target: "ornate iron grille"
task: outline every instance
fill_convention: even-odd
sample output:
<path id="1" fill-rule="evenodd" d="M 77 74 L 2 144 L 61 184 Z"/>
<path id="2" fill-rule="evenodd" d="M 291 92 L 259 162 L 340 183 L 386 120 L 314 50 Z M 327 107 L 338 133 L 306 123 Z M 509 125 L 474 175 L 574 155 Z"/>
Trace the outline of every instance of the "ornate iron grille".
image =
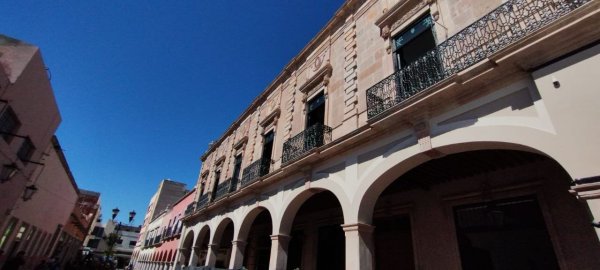
<path id="1" fill-rule="evenodd" d="M 197 203 L 196 204 L 196 210 L 199 210 L 203 208 L 208 205 L 209 199 L 208 194 L 204 194 L 200 196 Z"/>
<path id="2" fill-rule="evenodd" d="M 189 204 L 188 205 L 185 211 L 184 210 L 184 215 L 186 216 L 192 213 L 193 213 L 194 209 L 195 211 L 194 207 L 194 203 L 193 202 Z"/>
<path id="3" fill-rule="evenodd" d="M 260 159 L 250 164 L 245 168 L 244 168 L 242 176 L 241 185 L 243 187 L 248 185 L 255 181 L 262 176 L 266 175 L 270 172 L 270 168 L 272 161 L 271 159 Z"/>
<path id="4" fill-rule="evenodd" d="M 218 185 L 215 198 L 213 198 L 213 201 L 219 200 L 227 194 L 235 190 L 236 185 L 237 181 L 233 179 L 229 179 L 224 182 Z"/>
<path id="5" fill-rule="evenodd" d="M 478 20 L 437 46 L 434 50 L 428 52 L 419 59 L 377 83 L 367 90 L 367 117 L 371 118 L 404 101 L 435 84 L 467 68 L 547 25 L 591 0 L 509 0 Z"/>
<path id="6" fill-rule="evenodd" d="M 309 151 L 313 149 L 321 146 L 327 143 L 331 142 L 331 133 L 332 129 L 325 125 L 318 123 L 313 125 L 286 141 L 283 146 L 283 153 L 282 162 L 287 163 L 301 156 Z"/>

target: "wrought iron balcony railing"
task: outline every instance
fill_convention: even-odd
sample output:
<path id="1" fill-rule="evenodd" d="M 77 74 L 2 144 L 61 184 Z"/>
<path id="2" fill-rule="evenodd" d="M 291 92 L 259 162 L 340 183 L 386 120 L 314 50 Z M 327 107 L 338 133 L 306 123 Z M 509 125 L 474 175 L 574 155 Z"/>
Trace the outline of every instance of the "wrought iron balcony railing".
<path id="1" fill-rule="evenodd" d="M 193 202 L 189 204 L 188 203 L 188 207 L 187 205 L 185 212 L 184 210 L 184 215 L 186 216 L 194 212 L 195 208 L 194 210 L 194 204 Z"/>
<path id="2" fill-rule="evenodd" d="M 318 123 L 309 127 L 300 133 L 289 139 L 284 143 L 283 148 L 283 152 L 282 163 L 287 163 L 301 156 L 309 151 L 313 149 L 321 146 L 327 143 L 331 142 L 331 133 L 332 129 L 325 125 Z"/>
<path id="3" fill-rule="evenodd" d="M 209 201 L 209 197 L 207 192 L 199 197 L 197 204 L 196 202 L 196 206 L 195 210 L 197 211 L 207 206 Z"/>
<path id="4" fill-rule="evenodd" d="M 213 201 L 219 200 L 227 194 L 236 190 L 237 188 L 237 179 L 233 178 L 231 178 L 222 183 L 217 186 L 217 190 L 213 199 Z"/>
<path id="5" fill-rule="evenodd" d="M 255 181 L 262 176 L 266 175 L 270 172 L 270 168 L 272 161 L 271 159 L 260 159 L 248 165 L 244 170 L 243 169 L 241 184 L 242 187 L 246 186 L 250 184 Z"/>
<path id="6" fill-rule="evenodd" d="M 418 93 L 447 78 L 471 66 L 556 20 L 591 0 L 509 0 L 439 45 L 416 61 L 398 71 L 379 82 L 367 90 L 367 115 L 369 119 L 375 117 L 393 106 L 401 103 Z"/>

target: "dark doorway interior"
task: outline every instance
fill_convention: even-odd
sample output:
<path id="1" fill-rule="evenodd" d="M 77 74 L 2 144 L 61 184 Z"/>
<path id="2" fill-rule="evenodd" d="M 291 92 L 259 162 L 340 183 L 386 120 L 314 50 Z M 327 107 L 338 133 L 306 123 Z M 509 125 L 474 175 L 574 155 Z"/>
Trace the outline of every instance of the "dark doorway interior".
<path id="1" fill-rule="evenodd" d="M 268 211 L 263 210 L 255 219 L 250 230 L 244 255 L 244 267 L 249 270 L 268 270 L 269 266 L 271 246 L 272 221 Z"/>
<path id="2" fill-rule="evenodd" d="M 224 230 L 222 235 L 217 254 L 217 259 L 214 267 L 227 269 L 229 266 L 229 259 L 231 255 L 233 235 L 233 223 L 229 221 L 229 223 Z"/>
<path id="3" fill-rule="evenodd" d="M 375 227 L 374 235 L 375 247 L 375 269 L 380 270 L 392 270 L 397 269 L 414 270 L 415 268 L 412 237 L 410 219 L 408 215 L 393 215 L 391 216 L 374 217 L 373 224 Z"/>
<path id="4" fill-rule="evenodd" d="M 324 191 L 314 195 L 305 202 L 300 208 L 294 220 L 290 242 L 288 248 L 288 258 L 287 269 L 314 269 L 341 270 L 345 269 L 345 236 L 341 225 L 343 221 L 343 216 L 340 204 L 332 193 Z"/>
<path id="5" fill-rule="evenodd" d="M 463 270 L 519 270 L 542 269 L 546 270 L 559 269 L 556 257 L 545 224 L 542 214 L 535 197 L 520 197 L 509 199 L 454 207 L 454 213 L 462 265 Z"/>

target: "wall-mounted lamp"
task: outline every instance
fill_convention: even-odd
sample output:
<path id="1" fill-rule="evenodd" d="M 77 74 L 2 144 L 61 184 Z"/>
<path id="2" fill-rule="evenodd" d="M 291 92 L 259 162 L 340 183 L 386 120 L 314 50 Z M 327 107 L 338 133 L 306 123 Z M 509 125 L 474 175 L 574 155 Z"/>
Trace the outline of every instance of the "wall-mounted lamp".
<path id="1" fill-rule="evenodd" d="M 9 164 L 3 165 L 0 171 L 0 183 L 3 183 L 10 180 L 16 174 L 18 170 L 18 168 L 15 163 L 13 163 Z"/>
<path id="2" fill-rule="evenodd" d="M 34 185 L 33 184 L 26 187 L 24 192 L 22 196 L 23 201 L 27 201 L 31 199 L 34 194 L 38 191 L 38 188 Z"/>

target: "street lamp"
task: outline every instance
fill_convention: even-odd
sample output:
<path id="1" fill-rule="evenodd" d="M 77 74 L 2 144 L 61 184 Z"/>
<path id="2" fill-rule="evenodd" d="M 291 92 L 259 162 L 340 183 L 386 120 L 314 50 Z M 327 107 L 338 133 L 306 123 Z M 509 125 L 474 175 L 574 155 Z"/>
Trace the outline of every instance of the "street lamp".
<path id="1" fill-rule="evenodd" d="M 31 199 L 34 194 L 38 191 L 38 188 L 34 185 L 33 184 L 26 187 L 24 192 L 22 196 L 23 201 L 27 201 Z"/>
<path id="2" fill-rule="evenodd" d="M 113 209 L 112 210 L 112 221 L 115 226 L 115 229 L 110 233 L 109 234 L 106 239 L 108 248 L 106 252 L 107 257 L 111 257 L 114 253 L 114 246 L 121 241 L 121 229 L 122 223 L 115 220 L 120 211 L 121 210 L 117 207 Z M 129 212 L 129 224 L 131 224 L 135 217 L 136 213 L 136 212 L 132 210 L 132 211 Z"/>
<path id="3" fill-rule="evenodd" d="M 133 210 L 129 212 L 129 223 L 132 223 L 133 220 L 136 214 L 137 213 Z"/>
<path id="4" fill-rule="evenodd" d="M 112 209 L 112 220 L 114 221 L 116 217 L 120 211 L 117 206 L 116 208 Z"/>

